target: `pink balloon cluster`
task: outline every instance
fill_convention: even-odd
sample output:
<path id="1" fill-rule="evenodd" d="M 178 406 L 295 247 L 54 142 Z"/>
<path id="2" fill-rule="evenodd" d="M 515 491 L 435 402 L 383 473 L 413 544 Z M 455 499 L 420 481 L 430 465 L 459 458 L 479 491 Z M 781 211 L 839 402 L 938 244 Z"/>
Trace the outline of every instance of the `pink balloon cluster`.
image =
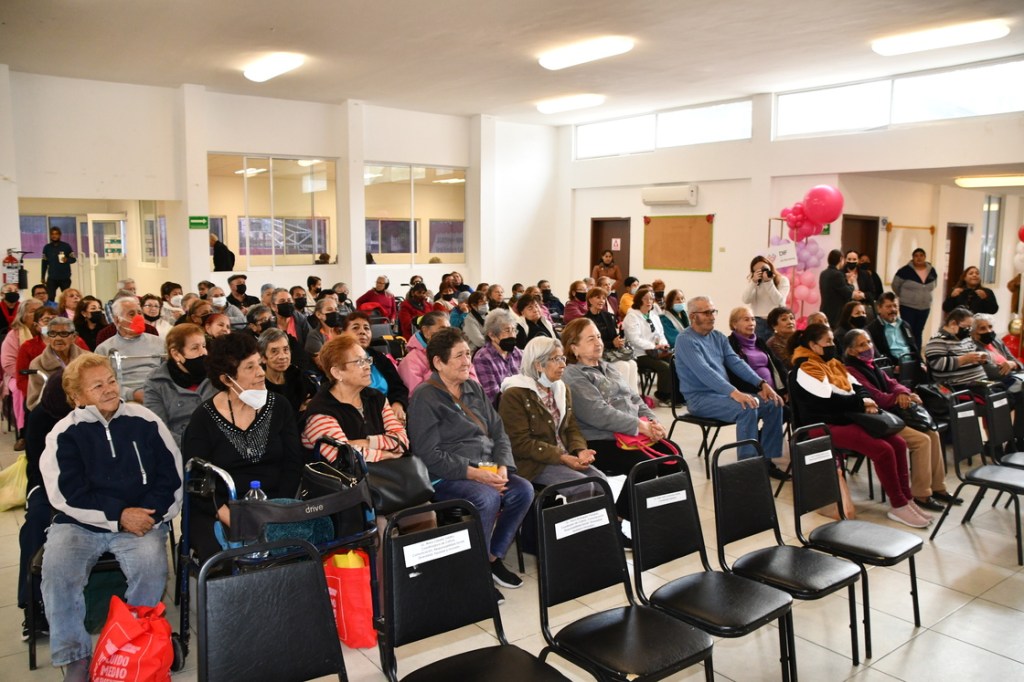
<path id="1" fill-rule="evenodd" d="M 795 302 L 816 305 L 820 302 L 820 293 L 817 289 L 818 281 L 818 277 L 817 273 L 810 270 L 804 270 L 799 272 L 794 276 L 793 283 L 795 285 L 793 289 L 793 297 Z"/>
<path id="2" fill-rule="evenodd" d="M 833 222 L 842 214 L 844 200 L 840 191 L 834 187 L 827 185 L 820 185 L 810 188 L 802 202 L 796 202 L 791 207 L 783 208 L 780 212 L 781 217 L 785 220 L 789 228 L 789 234 L 792 239 L 799 242 L 821 233 L 825 224 Z"/>

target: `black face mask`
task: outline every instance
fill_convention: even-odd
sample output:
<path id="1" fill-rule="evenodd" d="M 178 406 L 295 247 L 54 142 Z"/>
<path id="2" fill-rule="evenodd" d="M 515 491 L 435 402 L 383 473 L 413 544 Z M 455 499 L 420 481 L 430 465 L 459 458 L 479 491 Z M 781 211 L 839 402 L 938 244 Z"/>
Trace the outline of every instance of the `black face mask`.
<path id="1" fill-rule="evenodd" d="M 664 291 L 656 291 L 654 292 L 655 300 L 658 301 L 662 301 L 664 298 Z"/>
<path id="2" fill-rule="evenodd" d="M 11 304 L 15 304 L 20 300 L 20 296 L 18 292 L 6 292 L 4 295 L 4 299 L 7 303 Z"/>
<path id="3" fill-rule="evenodd" d="M 183 363 L 186 373 L 194 380 L 199 383 L 206 378 L 205 356 L 197 356 L 199 357 L 185 359 Z"/>
<path id="4" fill-rule="evenodd" d="M 160 315 L 152 316 L 144 314 L 143 315 L 144 319 L 148 322 L 152 323 L 157 321 L 160 319 Z"/>
<path id="5" fill-rule="evenodd" d="M 201 315 L 199 316 L 200 320 L 200 325 L 205 325 L 206 320 L 213 314 L 211 313 L 206 313 L 208 314 Z"/>
<path id="6" fill-rule="evenodd" d="M 852 328 L 861 329 L 865 327 L 867 323 L 867 316 L 854 316 L 849 318 L 850 324 Z"/>
<path id="7" fill-rule="evenodd" d="M 577 301 L 582 302 L 586 302 L 586 298 L 587 296 L 586 292 L 576 292 L 575 294 L 574 292 L 574 297 Z"/>
<path id="8" fill-rule="evenodd" d="M 292 317 L 295 311 L 295 307 L 293 303 L 279 303 L 277 306 L 277 313 L 279 317 Z"/>
<path id="9" fill-rule="evenodd" d="M 859 264 L 855 263 L 851 263 L 847 262 L 844 268 L 848 271 L 853 271 L 857 269 Z"/>
<path id="10" fill-rule="evenodd" d="M 996 333 L 991 331 L 986 333 L 979 335 L 979 339 L 982 344 L 988 345 L 994 342 L 996 338 Z"/>
<path id="11" fill-rule="evenodd" d="M 823 348 L 822 358 L 827 362 L 838 358 L 838 349 L 833 345 L 831 346 L 827 346 Z"/>
<path id="12" fill-rule="evenodd" d="M 454 294 L 450 293 L 442 295 L 442 299 L 446 301 L 450 301 L 454 298 Z"/>
<path id="13" fill-rule="evenodd" d="M 260 330 L 262 332 L 277 327 L 276 320 L 272 318 L 259 324 Z"/>
<path id="14" fill-rule="evenodd" d="M 236 286 L 236 291 L 239 296 L 245 296 L 247 289 L 246 283 L 241 283 Z"/>
<path id="15" fill-rule="evenodd" d="M 957 339 L 962 340 L 967 339 L 970 335 L 970 329 L 959 328 L 957 332 L 956 337 Z"/>
<path id="16" fill-rule="evenodd" d="M 340 313 L 336 312 L 330 312 L 325 315 L 325 323 L 328 327 L 337 328 L 342 326 L 343 322 L 343 317 Z"/>
<path id="17" fill-rule="evenodd" d="M 104 314 L 100 311 L 95 311 L 89 315 L 88 319 L 95 325 L 103 324 L 105 322 L 105 318 Z"/>
<path id="18" fill-rule="evenodd" d="M 550 290 L 543 290 L 541 291 L 542 295 L 542 300 L 546 302 L 551 300 L 552 299 L 552 295 Z"/>
<path id="19" fill-rule="evenodd" d="M 500 349 L 504 352 L 511 352 L 516 346 L 516 338 L 512 337 L 504 338 L 499 340 L 498 344 Z"/>
<path id="20" fill-rule="evenodd" d="M 307 305 L 307 297 L 299 297 L 294 299 L 294 305 L 296 309 L 300 311 L 304 311 Z"/>
<path id="21" fill-rule="evenodd" d="M 341 303 L 345 302 L 348 299 L 347 294 L 343 293 L 338 293 L 337 296 L 338 302 Z"/>

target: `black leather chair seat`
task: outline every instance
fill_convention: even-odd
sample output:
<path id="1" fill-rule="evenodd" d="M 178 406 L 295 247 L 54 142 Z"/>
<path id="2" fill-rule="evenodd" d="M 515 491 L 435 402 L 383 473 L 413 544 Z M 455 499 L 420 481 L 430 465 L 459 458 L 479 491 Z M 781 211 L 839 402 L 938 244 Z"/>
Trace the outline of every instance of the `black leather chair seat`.
<path id="1" fill-rule="evenodd" d="M 566 626 L 554 636 L 559 645 L 569 651 L 609 669 L 621 671 L 626 679 L 644 676 L 668 669 L 680 669 L 706 657 L 713 641 L 709 635 L 667 614 L 651 608 L 637 606 L 615 608 L 585 617 Z M 658 642 L 653 648 L 651 642 Z"/>
<path id="2" fill-rule="evenodd" d="M 412 672 L 402 678 L 404 682 L 450 682 L 454 680 L 488 680 L 492 682 L 524 682 L 528 680 L 542 682 L 564 682 L 568 679 L 556 670 L 536 657 L 513 645 L 487 647 L 473 650 L 438 661 Z"/>
<path id="3" fill-rule="evenodd" d="M 685 413 L 679 416 L 677 420 L 685 422 L 713 428 L 719 428 L 732 425 L 736 422 L 724 421 L 707 417 L 703 417 L 692 414 L 688 409 Z"/>
<path id="4" fill-rule="evenodd" d="M 862 562 L 882 566 L 894 565 L 902 561 L 908 556 L 920 550 L 923 545 L 923 539 L 911 533 L 868 522 L 852 520 L 843 520 L 815 528 L 808 536 L 811 545 L 842 556 L 853 557 Z"/>
<path id="5" fill-rule="evenodd" d="M 998 465 L 984 465 L 971 470 L 964 477 L 967 483 L 1015 492 L 1024 486 L 1024 471 L 1013 467 Z"/>
<path id="6" fill-rule="evenodd" d="M 739 575 L 770 584 L 802 599 L 816 599 L 855 582 L 859 575 L 859 567 L 851 562 L 793 546 L 776 546 L 750 552 L 734 562 L 733 571 Z"/>
<path id="7" fill-rule="evenodd" d="M 651 602 L 717 636 L 726 637 L 737 637 L 753 631 L 765 624 L 778 619 L 791 607 L 792 599 L 789 594 L 763 584 L 731 574 L 705 571 L 674 580 L 655 591 L 650 598 Z"/>
<path id="8" fill-rule="evenodd" d="M 1014 452 L 1003 456 L 1000 460 L 1000 465 L 1009 466 L 1016 468 L 1024 468 L 1024 452 Z"/>

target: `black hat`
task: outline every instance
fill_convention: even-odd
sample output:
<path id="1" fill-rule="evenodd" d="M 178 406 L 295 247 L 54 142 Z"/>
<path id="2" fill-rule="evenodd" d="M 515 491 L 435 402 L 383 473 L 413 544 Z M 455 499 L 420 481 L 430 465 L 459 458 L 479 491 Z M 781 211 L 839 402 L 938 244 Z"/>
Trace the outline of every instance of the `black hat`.
<path id="1" fill-rule="evenodd" d="M 240 278 L 241 279 L 245 280 L 247 279 L 247 275 L 243 274 L 233 274 L 227 280 L 229 284 L 235 280 Z"/>

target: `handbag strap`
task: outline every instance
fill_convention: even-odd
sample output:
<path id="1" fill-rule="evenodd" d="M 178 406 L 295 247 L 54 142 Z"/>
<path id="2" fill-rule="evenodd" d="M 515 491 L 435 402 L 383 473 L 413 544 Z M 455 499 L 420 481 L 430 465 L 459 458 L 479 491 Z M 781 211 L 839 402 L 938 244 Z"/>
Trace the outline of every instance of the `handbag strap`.
<path id="1" fill-rule="evenodd" d="M 485 424 L 460 398 L 456 396 L 446 387 L 432 379 L 429 379 L 425 382 L 440 389 L 450 396 L 454 402 L 458 405 L 462 412 L 468 416 L 481 430 L 484 436 L 488 436 L 489 432 Z"/>

